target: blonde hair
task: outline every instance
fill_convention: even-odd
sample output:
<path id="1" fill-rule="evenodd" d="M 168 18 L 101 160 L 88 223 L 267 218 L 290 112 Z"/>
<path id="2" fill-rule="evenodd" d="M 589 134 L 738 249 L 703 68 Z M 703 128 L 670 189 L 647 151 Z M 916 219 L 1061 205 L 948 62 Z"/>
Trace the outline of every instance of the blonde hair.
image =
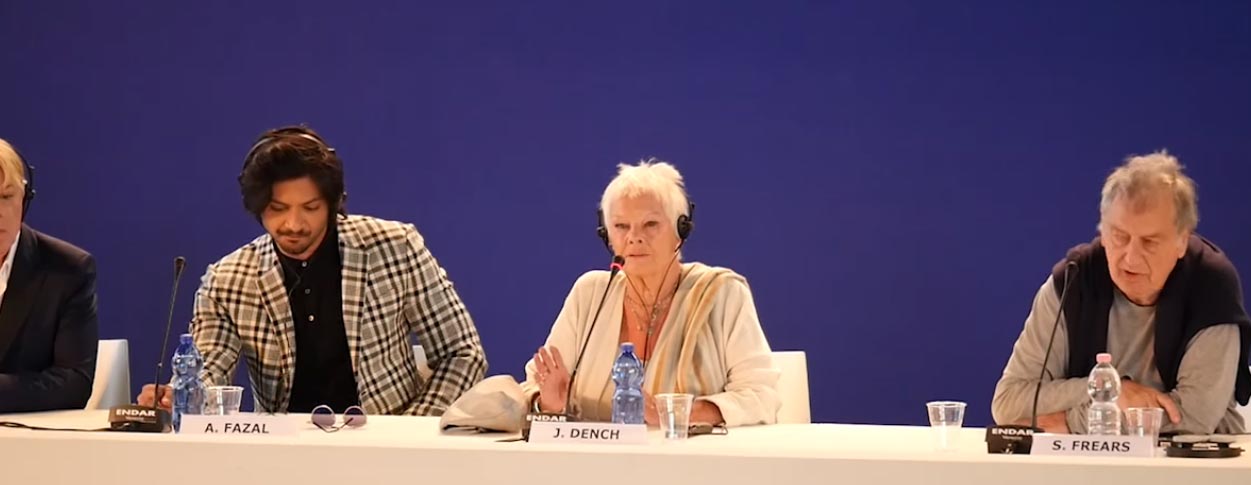
<path id="1" fill-rule="evenodd" d="M 6 188 L 10 186 L 15 186 L 24 191 L 27 183 L 24 164 L 21 158 L 11 144 L 4 139 L 0 139 L 0 188 Z"/>
<path id="2" fill-rule="evenodd" d="M 665 213 L 669 218 L 669 225 L 672 230 L 677 231 L 676 223 L 679 217 L 688 214 L 689 206 L 683 178 L 677 169 L 667 162 L 653 158 L 649 158 L 634 165 L 618 164 L 618 175 L 609 183 L 602 196 L 600 205 L 606 225 L 612 214 L 612 206 L 621 199 L 648 196 L 656 197 L 661 204 Z"/>
<path id="3" fill-rule="evenodd" d="M 1199 220 L 1195 182 L 1183 173 L 1183 167 L 1175 157 L 1162 150 L 1148 155 L 1130 157 L 1119 167 L 1109 175 L 1102 190 L 1100 209 L 1101 213 L 1100 227 L 1103 225 L 1102 218 L 1118 199 L 1123 198 L 1130 202 L 1137 203 L 1162 193 L 1170 195 L 1175 207 L 1175 222 L 1179 233 L 1195 231 Z"/>

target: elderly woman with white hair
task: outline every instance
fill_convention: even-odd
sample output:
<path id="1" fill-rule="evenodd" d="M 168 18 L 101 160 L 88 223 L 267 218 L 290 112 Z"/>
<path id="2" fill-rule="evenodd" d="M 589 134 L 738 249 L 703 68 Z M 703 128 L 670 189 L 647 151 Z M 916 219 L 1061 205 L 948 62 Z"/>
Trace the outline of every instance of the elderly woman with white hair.
<path id="1" fill-rule="evenodd" d="M 1175 158 L 1162 152 L 1131 158 L 1106 179 L 1100 204 L 1099 238 L 1070 250 L 1036 294 L 1031 312 L 995 391 L 991 409 L 997 424 L 1030 424 L 1036 406 L 1038 428 L 1055 433 L 1087 433 L 1087 412 L 1090 405 L 1086 379 L 1102 353 L 1110 353 L 1111 362 L 1123 378 L 1117 403 L 1123 411 L 1134 407 L 1162 409 L 1166 420 L 1162 432 L 1200 433 L 1240 433 L 1246 428 L 1236 406 L 1251 399 L 1251 375 L 1248 371 L 1248 351 L 1251 346 L 1251 324 L 1243 304 L 1236 268 L 1215 244 L 1195 234 L 1198 218 L 1195 185 Z"/>
<path id="2" fill-rule="evenodd" d="M 774 423 L 780 403 L 776 388 L 779 373 L 773 365 L 770 348 L 761 327 L 746 279 L 728 269 L 681 261 L 681 250 L 693 228 L 692 211 L 681 174 L 669 163 L 649 159 L 636 165 L 623 165 L 602 196 L 600 207 L 600 235 L 613 253 L 625 259 L 624 269 L 611 281 L 608 271 L 591 271 L 577 279 L 544 344 L 526 366 L 527 381 L 522 386 L 539 412 L 568 412 L 588 421 L 610 421 L 614 386 L 610 374 L 621 343 L 632 342 L 645 368 L 645 420 L 649 425 L 659 422 L 652 395 L 671 392 L 695 394 L 691 422 L 732 426 Z M 583 345 L 587 347 L 569 397 L 570 371 Z M 605 304 L 597 326 L 591 322 L 606 290 Z"/>

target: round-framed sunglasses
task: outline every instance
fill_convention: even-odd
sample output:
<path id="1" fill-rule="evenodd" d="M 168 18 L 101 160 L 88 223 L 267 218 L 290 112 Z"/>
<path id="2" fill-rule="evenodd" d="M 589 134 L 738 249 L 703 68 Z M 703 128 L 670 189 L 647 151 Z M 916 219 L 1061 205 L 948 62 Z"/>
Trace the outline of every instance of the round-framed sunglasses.
<path id="1" fill-rule="evenodd" d="M 311 419 L 312 423 L 325 432 L 337 432 L 345 427 L 358 428 L 364 426 L 367 420 L 367 416 L 363 409 L 359 406 L 352 406 L 346 409 L 342 415 L 343 421 L 340 423 L 333 409 L 326 405 L 320 405 L 313 409 L 311 413 Z"/>

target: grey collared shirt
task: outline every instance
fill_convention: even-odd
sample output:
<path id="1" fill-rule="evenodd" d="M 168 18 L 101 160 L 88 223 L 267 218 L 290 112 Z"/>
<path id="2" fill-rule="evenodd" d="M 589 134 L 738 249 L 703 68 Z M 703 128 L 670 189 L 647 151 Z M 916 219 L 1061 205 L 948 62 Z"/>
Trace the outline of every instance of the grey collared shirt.
<path id="1" fill-rule="evenodd" d="M 1188 344 L 1179 368 L 1177 387 L 1169 393 L 1182 414 L 1182 421 L 1175 425 L 1166 422 L 1162 432 L 1181 431 L 1196 433 L 1243 433 L 1245 426 L 1233 397 L 1239 356 L 1239 328 L 1233 323 L 1226 325 L 1215 325 L 1199 332 Z M 1059 302 L 1052 281 L 1049 277 L 1036 294 L 1031 312 L 995 390 L 991 413 L 997 423 L 1009 423 L 1030 418 L 1034 395 L 1052 326 L 1059 310 Z M 1156 368 L 1154 351 L 1155 307 L 1137 306 L 1116 290 L 1108 325 L 1108 350 L 1119 373 L 1130 376 L 1137 383 L 1162 391 L 1163 383 Z M 1086 429 L 1086 413 L 1089 403 L 1085 377 L 1065 379 L 1069 351 L 1065 323 L 1061 317 L 1039 397 L 1038 415 L 1066 411 L 1070 433 L 1084 433 Z"/>

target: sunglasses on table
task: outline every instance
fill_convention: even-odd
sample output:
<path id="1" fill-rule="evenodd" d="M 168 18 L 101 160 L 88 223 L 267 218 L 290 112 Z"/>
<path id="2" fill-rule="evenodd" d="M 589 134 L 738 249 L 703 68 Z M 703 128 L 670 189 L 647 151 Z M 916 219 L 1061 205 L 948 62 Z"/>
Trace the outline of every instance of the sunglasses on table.
<path id="1" fill-rule="evenodd" d="M 342 421 L 341 424 L 333 409 L 326 405 L 320 405 L 312 410 L 310 419 L 312 423 L 322 430 L 329 433 L 336 432 L 346 427 L 357 428 L 364 426 L 367 420 L 366 412 L 359 406 L 352 406 L 347 408 L 342 415 Z"/>

